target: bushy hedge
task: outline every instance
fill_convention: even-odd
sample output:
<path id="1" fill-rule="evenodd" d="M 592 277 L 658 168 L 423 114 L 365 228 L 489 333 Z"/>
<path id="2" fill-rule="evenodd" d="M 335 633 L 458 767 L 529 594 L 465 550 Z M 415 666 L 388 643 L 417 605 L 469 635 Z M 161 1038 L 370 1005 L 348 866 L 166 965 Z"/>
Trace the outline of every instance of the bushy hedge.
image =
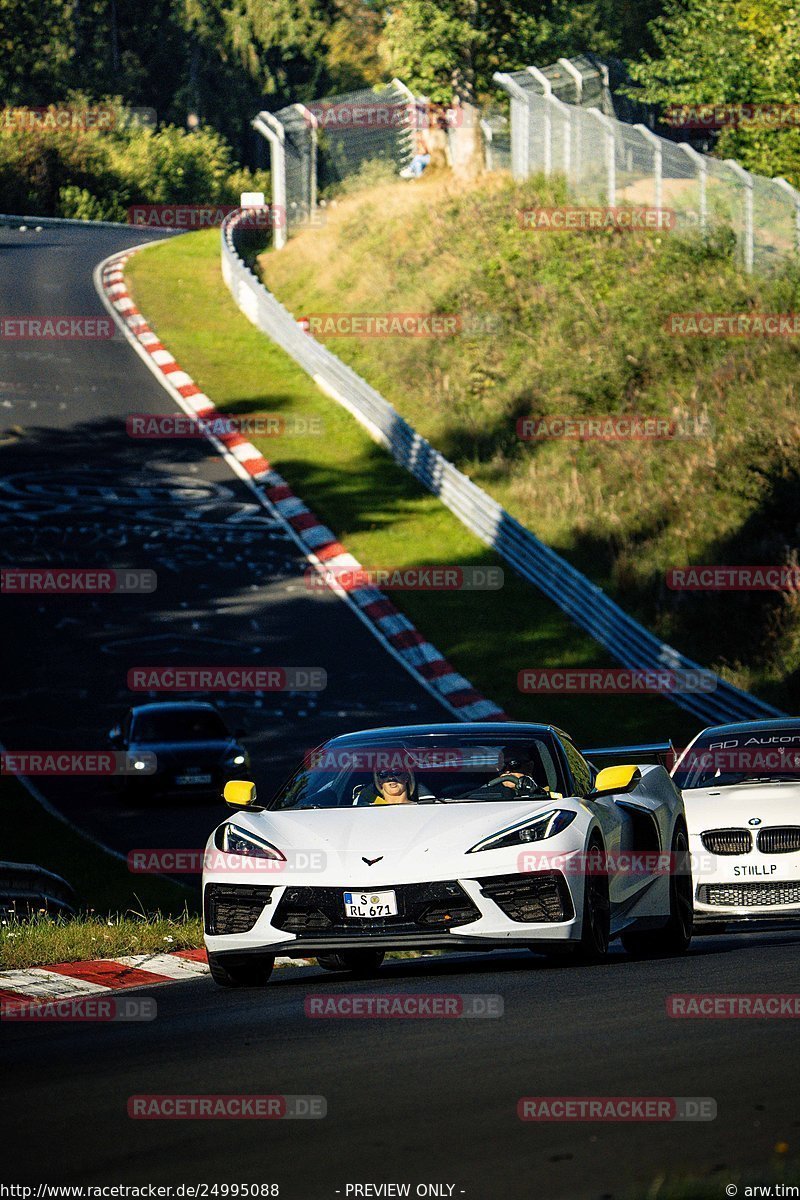
<path id="1" fill-rule="evenodd" d="M 243 190 L 269 191 L 269 172 L 251 171 L 238 165 L 226 140 L 209 126 L 189 132 L 172 125 L 154 129 L 137 122 L 117 99 L 96 102 L 74 96 L 34 118 L 27 110 L 0 110 L 0 212 L 125 221 L 129 206 L 139 203 L 235 204 Z M 77 115 L 82 111 L 89 115 L 100 110 L 104 114 L 103 128 Z M 62 121 L 67 110 L 74 118 L 71 123 Z"/>

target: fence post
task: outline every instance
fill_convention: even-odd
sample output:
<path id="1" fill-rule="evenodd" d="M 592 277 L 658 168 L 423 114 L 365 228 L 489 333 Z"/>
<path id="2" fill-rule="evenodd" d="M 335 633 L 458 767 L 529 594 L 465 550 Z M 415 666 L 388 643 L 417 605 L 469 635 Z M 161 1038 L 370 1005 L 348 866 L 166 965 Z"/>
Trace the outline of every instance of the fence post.
<path id="1" fill-rule="evenodd" d="M 252 127 L 269 141 L 270 146 L 273 222 L 273 244 L 275 251 L 285 247 L 287 235 L 286 171 L 285 162 L 285 136 L 283 128 L 279 121 L 270 113 L 263 111 L 252 121 Z M 278 221 L 274 220 L 278 213 Z"/>
<path id="2" fill-rule="evenodd" d="M 309 169 L 309 224 L 313 223 L 313 215 L 316 211 L 317 199 L 317 140 L 318 120 L 315 114 L 302 103 L 295 103 L 293 106 L 302 116 L 309 128 L 309 152 L 310 156 Z"/>
<path id="3" fill-rule="evenodd" d="M 572 124 L 570 106 L 551 94 L 545 97 L 546 102 L 562 117 L 564 123 L 563 146 L 563 169 L 568 181 L 570 177 L 571 163 Z"/>
<path id="4" fill-rule="evenodd" d="M 773 182 L 778 186 L 785 190 L 795 205 L 795 250 L 800 254 L 800 194 L 784 177 L 774 177 Z"/>
<path id="5" fill-rule="evenodd" d="M 752 273 L 754 260 L 753 184 L 753 176 L 733 160 L 723 160 L 725 164 L 744 185 L 744 265 L 747 273 Z"/>
<path id="6" fill-rule="evenodd" d="M 493 79 L 511 96 L 511 142 L 512 173 L 515 179 L 525 179 L 530 173 L 530 112 L 527 93 L 506 72 L 494 72 Z"/>
<path id="7" fill-rule="evenodd" d="M 391 81 L 391 85 L 405 97 L 409 107 L 410 119 L 406 139 L 406 146 L 407 156 L 406 161 L 401 165 L 406 166 L 410 164 L 416 151 L 415 142 L 415 132 L 419 119 L 419 104 L 415 96 L 403 81 L 395 77 Z"/>
<path id="8" fill-rule="evenodd" d="M 549 177 L 552 172 L 552 123 L 550 107 L 545 103 L 544 115 L 544 132 L 543 167 L 545 176 Z M 542 94 L 546 102 L 552 95 L 552 85 L 549 79 L 535 66 L 530 66 L 526 69 L 542 88 Z"/>
<path id="9" fill-rule="evenodd" d="M 601 125 L 605 132 L 604 138 L 605 146 L 607 186 L 607 202 L 610 207 L 614 206 L 616 202 L 615 138 L 613 120 L 594 107 L 590 107 L 586 111 L 594 117 Z"/>
<path id="10" fill-rule="evenodd" d="M 654 207 L 659 210 L 662 206 L 663 182 L 663 163 L 662 140 L 644 125 L 638 123 L 633 126 L 640 134 L 653 148 Z"/>
<path id="11" fill-rule="evenodd" d="M 705 157 L 689 144 L 684 142 L 678 144 L 678 148 L 684 152 L 697 167 L 699 188 L 699 225 L 701 234 L 705 235 L 707 231 L 708 218 L 707 205 L 707 165 Z"/>
<path id="12" fill-rule="evenodd" d="M 484 159 L 486 172 L 490 172 L 494 170 L 493 150 L 493 135 L 491 127 L 487 119 L 481 118 L 480 125 L 484 141 Z"/>
<path id="13" fill-rule="evenodd" d="M 580 72 L 570 60 L 562 57 L 556 61 L 574 81 L 576 94 L 575 103 L 580 106 L 582 101 L 583 83 L 583 77 Z"/>

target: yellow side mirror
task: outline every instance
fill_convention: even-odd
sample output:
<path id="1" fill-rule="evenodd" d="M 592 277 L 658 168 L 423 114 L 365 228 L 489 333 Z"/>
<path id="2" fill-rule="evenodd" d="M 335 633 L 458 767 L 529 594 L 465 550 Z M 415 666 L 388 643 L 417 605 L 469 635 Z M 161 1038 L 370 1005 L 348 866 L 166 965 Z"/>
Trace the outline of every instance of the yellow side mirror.
<path id="1" fill-rule="evenodd" d="M 601 770 L 596 777 L 594 787 L 593 796 L 628 792 L 634 789 L 641 779 L 641 769 L 635 765 L 619 765 L 607 767 Z"/>
<path id="2" fill-rule="evenodd" d="M 225 784 L 223 795 L 227 805 L 237 808 L 252 807 L 256 800 L 256 786 L 252 781 L 232 780 Z"/>

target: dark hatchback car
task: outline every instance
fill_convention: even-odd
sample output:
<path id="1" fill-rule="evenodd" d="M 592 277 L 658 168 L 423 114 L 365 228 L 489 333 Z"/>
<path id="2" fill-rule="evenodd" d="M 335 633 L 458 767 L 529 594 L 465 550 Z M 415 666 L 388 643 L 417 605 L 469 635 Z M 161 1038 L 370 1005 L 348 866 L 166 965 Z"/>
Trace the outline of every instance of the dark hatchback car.
<path id="1" fill-rule="evenodd" d="M 249 754 L 230 731 L 220 713 L 210 702 L 182 702 L 156 702 L 139 705 L 130 709 L 121 723 L 109 732 L 109 741 L 113 749 L 126 752 L 129 767 L 122 781 L 123 790 L 130 796 L 144 799 L 167 796 L 195 798 L 199 796 L 219 798 L 227 780 L 249 773 Z"/>

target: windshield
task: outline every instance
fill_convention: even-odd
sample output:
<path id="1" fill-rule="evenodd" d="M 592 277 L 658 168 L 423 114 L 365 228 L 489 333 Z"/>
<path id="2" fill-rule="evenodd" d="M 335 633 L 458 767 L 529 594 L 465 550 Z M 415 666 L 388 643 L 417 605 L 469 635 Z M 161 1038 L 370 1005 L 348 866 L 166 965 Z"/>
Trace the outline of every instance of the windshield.
<path id="1" fill-rule="evenodd" d="M 555 739 L 549 733 L 510 739 L 452 734 L 406 736 L 396 735 L 379 740 L 327 745 L 310 753 L 286 787 L 280 791 L 269 807 L 276 809 L 309 808 L 342 808 L 399 804 L 462 803 L 470 802 L 537 799 L 564 790 Z"/>
<path id="2" fill-rule="evenodd" d="M 683 790 L 697 788 L 722 787 L 751 783 L 800 781 L 800 722 L 784 728 L 742 733 L 734 736 L 710 733 L 698 739 L 681 760 L 673 776 L 675 784 Z"/>
<path id="3" fill-rule="evenodd" d="M 158 742 L 201 741 L 227 739 L 230 735 L 220 715 L 213 710 L 198 710 L 153 712 L 136 715 L 130 739 L 140 742 Z"/>

